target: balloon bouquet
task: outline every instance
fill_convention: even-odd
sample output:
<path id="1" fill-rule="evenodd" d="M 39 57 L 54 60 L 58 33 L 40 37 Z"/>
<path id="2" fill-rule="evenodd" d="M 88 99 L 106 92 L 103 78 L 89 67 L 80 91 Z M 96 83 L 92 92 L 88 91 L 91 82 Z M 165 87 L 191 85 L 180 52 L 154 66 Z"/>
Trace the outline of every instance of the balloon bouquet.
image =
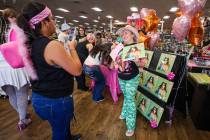
<path id="1" fill-rule="evenodd" d="M 140 12 L 140 16 L 141 18 L 144 22 L 145 33 L 146 31 L 147 33 L 146 35 L 142 33 L 140 33 L 140 42 L 143 42 L 148 43 L 148 48 L 151 49 L 154 47 L 160 38 L 160 35 L 158 31 L 157 30 L 158 24 L 160 21 L 161 20 L 157 17 L 156 12 L 156 11 L 152 9 L 142 8 Z"/>
<path id="2" fill-rule="evenodd" d="M 177 0 L 180 10 L 176 14 L 178 17 L 174 20 L 172 30 L 172 32 L 176 38 L 179 42 L 182 42 L 187 35 L 189 40 L 189 41 L 192 45 L 196 45 L 196 46 L 200 44 L 203 38 L 204 30 L 203 26 L 200 20 L 201 12 L 205 5 L 207 0 Z"/>

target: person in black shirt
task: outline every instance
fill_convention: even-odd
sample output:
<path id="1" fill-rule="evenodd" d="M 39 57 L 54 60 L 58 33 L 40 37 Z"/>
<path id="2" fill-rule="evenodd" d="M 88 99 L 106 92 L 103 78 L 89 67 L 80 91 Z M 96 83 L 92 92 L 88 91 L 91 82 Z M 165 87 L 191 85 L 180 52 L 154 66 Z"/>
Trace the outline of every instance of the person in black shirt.
<path id="1" fill-rule="evenodd" d="M 73 82 L 74 84 L 73 76 L 77 76 L 81 74 L 82 68 L 79 58 L 75 49 L 77 43 L 74 41 L 69 42 L 68 45 L 70 49 L 70 54 L 67 53 L 62 45 L 64 45 L 58 41 L 49 39 L 49 38 L 55 31 L 55 22 L 52 14 L 50 9 L 46 6 L 40 3 L 36 2 L 31 2 L 23 8 L 21 14 L 17 17 L 18 22 L 18 26 L 23 29 L 28 39 L 27 45 L 28 44 L 31 50 L 31 56 L 34 67 L 37 73 L 38 79 L 33 81 L 32 82 L 32 104 L 34 109 L 38 116 L 44 120 L 48 121 L 52 129 L 52 140 L 79 140 L 81 135 L 72 136 L 70 132 L 70 122 L 73 117 L 73 113 L 74 109 L 72 94 L 73 90 Z"/>
<path id="2" fill-rule="evenodd" d="M 86 38 L 85 29 L 83 27 L 79 27 L 78 31 L 79 33 L 77 37 L 76 38 L 76 39 L 78 43 L 76 49 L 80 60 L 82 65 L 83 65 L 86 58 L 88 57 L 89 53 L 88 48 L 87 50 L 86 46 L 88 43 L 87 39 Z M 84 75 L 83 71 L 81 75 L 76 77 L 78 90 L 79 89 L 85 91 L 89 90 L 88 89 L 87 85 L 86 87 L 85 73 Z"/>

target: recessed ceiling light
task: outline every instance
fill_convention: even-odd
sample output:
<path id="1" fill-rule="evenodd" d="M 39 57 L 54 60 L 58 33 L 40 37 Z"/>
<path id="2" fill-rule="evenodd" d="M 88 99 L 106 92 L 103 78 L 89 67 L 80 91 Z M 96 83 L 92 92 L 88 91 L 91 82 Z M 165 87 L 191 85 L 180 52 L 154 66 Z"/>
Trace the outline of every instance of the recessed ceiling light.
<path id="1" fill-rule="evenodd" d="M 110 19 L 114 18 L 110 15 L 105 16 Z"/>
<path id="2" fill-rule="evenodd" d="M 61 11 L 66 13 L 71 12 L 69 10 L 62 8 L 57 8 L 58 11 Z"/>
<path id="3" fill-rule="evenodd" d="M 59 23 L 62 22 L 58 20 L 55 22 Z"/>
<path id="4" fill-rule="evenodd" d="M 55 16 L 56 18 L 63 19 L 65 17 L 59 16 Z"/>
<path id="5" fill-rule="evenodd" d="M 163 19 L 169 19 L 171 17 L 169 16 L 164 16 Z"/>
<path id="6" fill-rule="evenodd" d="M 95 27 L 97 27 L 97 25 L 92 25 Z"/>
<path id="7" fill-rule="evenodd" d="M 83 23 L 86 25 L 91 25 L 88 23 Z"/>
<path id="8" fill-rule="evenodd" d="M 173 7 L 168 11 L 172 12 L 176 12 L 180 9 L 177 7 Z"/>
<path id="9" fill-rule="evenodd" d="M 138 8 L 136 7 L 130 7 L 130 10 L 133 12 L 138 12 Z"/>
<path id="10" fill-rule="evenodd" d="M 100 26 L 101 29 L 105 27 Z"/>
<path id="11" fill-rule="evenodd" d="M 81 17 L 80 15 L 80 18 L 84 18 L 85 19 L 89 17 L 87 17 L 82 15 Z"/>
<path id="12" fill-rule="evenodd" d="M 100 12 L 103 10 L 97 7 L 92 7 L 94 8 L 90 8 L 95 11 Z"/>
<path id="13" fill-rule="evenodd" d="M 72 23 L 67 23 L 70 25 L 75 25 Z"/>
<path id="14" fill-rule="evenodd" d="M 78 23 L 80 21 L 76 20 L 71 20 L 74 22 Z"/>
<path id="15" fill-rule="evenodd" d="M 93 22 L 98 23 L 100 21 L 96 20 L 93 20 Z"/>

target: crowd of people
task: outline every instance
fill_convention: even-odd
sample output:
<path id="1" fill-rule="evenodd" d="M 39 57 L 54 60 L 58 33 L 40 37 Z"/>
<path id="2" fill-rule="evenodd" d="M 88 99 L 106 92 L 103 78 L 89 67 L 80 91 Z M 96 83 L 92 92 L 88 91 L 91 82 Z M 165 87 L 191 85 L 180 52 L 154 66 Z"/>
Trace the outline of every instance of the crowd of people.
<path id="1" fill-rule="evenodd" d="M 138 30 L 129 25 L 120 29 L 117 33 L 120 38 L 110 33 L 103 33 L 99 32 L 86 34 L 85 28 L 80 26 L 77 30 L 77 35 L 70 38 L 69 34 L 73 29 L 66 23 L 61 25 L 61 30 L 57 35 L 54 18 L 52 12 L 46 5 L 36 2 L 29 2 L 18 14 L 12 9 L 8 8 L 3 11 L 3 17 L 6 22 L 3 35 L 4 41 L 0 43 L 6 43 L 10 35 L 9 32 L 11 24 L 16 24 L 23 32 L 28 41 L 24 43 L 28 46 L 29 55 L 28 59 L 32 60 L 32 66 L 36 72 L 37 78 L 29 80 L 29 76 L 24 67 L 20 68 L 15 68 L 11 67 L 0 53 L 0 86 L 6 93 L 9 97 L 10 104 L 18 112 L 19 116 L 18 128 L 22 131 L 32 122 L 30 116 L 27 112 L 27 98 L 30 86 L 32 90 L 32 106 L 38 116 L 42 119 L 48 121 L 52 129 L 52 140 L 80 140 L 81 134 L 72 135 L 70 129 L 70 123 L 74 114 L 74 104 L 72 94 L 73 92 L 74 78 L 76 78 L 78 89 L 84 91 L 92 90 L 92 98 L 94 102 L 98 103 L 104 100 L 103 92 L 106 85 L 110 87 L 115 104 L 118 100 L 118 95 L 123 93 L 124 99 L 122 111 L 118 119 L 125 120 L 127 128 L 125 136 L 133 136 L 136 125 L 136 107 L 135 98 L 140 78 L 138 60 L 123 61 L 119 56 L 115 61 L 109 56 L 116 42 L 123 43 L 125 47 L 138 43 Z M 90 77 L 92 85 L 91 88 L 85 83 L 86 76 Z"/>

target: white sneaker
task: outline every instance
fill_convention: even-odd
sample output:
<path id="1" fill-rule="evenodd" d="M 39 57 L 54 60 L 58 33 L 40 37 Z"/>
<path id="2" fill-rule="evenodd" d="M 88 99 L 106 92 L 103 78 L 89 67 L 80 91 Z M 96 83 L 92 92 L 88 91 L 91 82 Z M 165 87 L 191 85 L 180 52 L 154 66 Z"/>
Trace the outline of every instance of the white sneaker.
<path id="1" fill-rule="evenodd" d="M 120 120 L 124 120 L 126 118 L 121 117 L 123 116 L 121 114 L 119 117 Z"/>
<path id="2" fill-rule="evenodd" d="M 134 135 L 134 131 L 132 130 L 127 130 L 125 134 L 127 137 L 130 137 Z"/>

